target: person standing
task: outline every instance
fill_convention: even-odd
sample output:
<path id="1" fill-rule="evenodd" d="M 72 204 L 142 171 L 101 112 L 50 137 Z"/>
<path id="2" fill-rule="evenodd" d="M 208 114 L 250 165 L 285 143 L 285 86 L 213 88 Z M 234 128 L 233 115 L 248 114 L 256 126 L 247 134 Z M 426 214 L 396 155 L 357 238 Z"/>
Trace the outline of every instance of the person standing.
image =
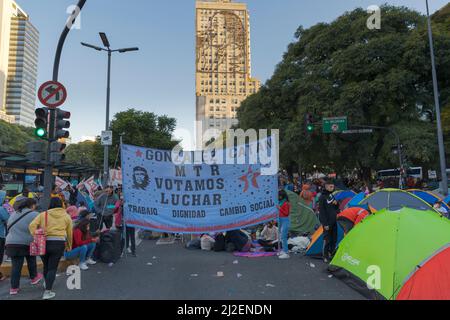
<path id="1" fill-rule="evenodd" d="M 319 199 L 319 220 L 323 227 L 324 231 L 323 235 L 324 239 L 323 258 L 325 263 L 329 263 L 333 256 L 336 247 L 337 241 L 337 216 L 339 212 L 339 205 L 333 194 L 335 190 L 335 185 L 331 182 L 326 182 L 325 187 Z"/>
<path id="2" fill-rule="evenodd" d="M 38 228 L 39 227 L 43 228 L 46 235 L 46 252 L 44 256 L 41 256 L 44 266 L 45 290 L 43 297 L 44 300 L 48 300 L 53 298 L 57 295 L 52 290 L 60 260 L 66 250 L 71 252 L 73 235 L 72 224 L 72 220 L 63 207 L 63 203 L 59 197 L 51 198 L 49 210 L 41 213 L 32 221 L 29 227 L 30 232 L 33 236 Z"/>
<path id="3" fill-rule="evenodd" d="M 282 244 L 282 251 L 278 258 L 282 259 L 289 259 L 288 237 L 290 226 L 290 215 L 291 205 L 288 198 L 287 191 L 281 190 L 278 197 L 279 203 L 279 212 L 280 228 L 281 236 L 280 236 Z"/>
<path id="4" fill-rule="evenodd" d="M 300 198 L 304 201 L 304 204 L 312 209 L 313 209 L 314 196 L 312 192 L 310 190 L 311 186 L 308 184 L 304 184 L 302 188 L 302 190 L 300 194 Z"/>
<path id="5" fill-rule="evenodd" d="M 114 194 L 113 187 L 109 185 L 96 199 L 94 203 L 95 212 L 99 221 L 102 221 L 99 226 L 100 231 L 104 224 L 107 229 L 111 229 L 113 222 L 113 217 L 116 201 L 117 200 Z"/>
<path id="6" fill-rule="evenodd" d="M 12 266 L 10 295 L 17 295 L 19 292 L 21 273 L 25 258 L 26 260 L 30 278 L 32 285 L 37 285 L 42 280 L 43 275 L 37 272 L 37 266 L 36 257 L 30 255 L 30 243 L 34 240 L 29 231 L 29 225 L 39 214 L 36 210 L 37 202 L 33 199 L 27 199 L 21 201 L 18 205 L 18 211 L 12 214 L 8 221 L 8 234 L 6 238 L 6 252 L 9 257 L 11 257 Z"/>
<path id="7" fill-rule="evenodd" d="M 5 245 L 6 235 L 6 225 L 9 218 L 10 217 L 8 211 L 3 207 L 3 203 L 5 200 L 6 196 L 6 192 L 4 191 L 0 191 L 0 267 L 3 261 Z M 0 271 L 0 282 L 1 282 L 7 279 L 6 278 Z"/>
<path id="8" fill-rule="evenodd" d="M 122 252 L 125 245 L 127 250 L 132 256 L 132 257 L 136 257 L 135 228 L 126 226 L 125 237 L 122 241 Z M 116 201 L 114 212 L 116 228 L 121 231 L 123 236 L 124 221 L 123 220 L 123 193 L 119 190 L 119 200 Z"/>

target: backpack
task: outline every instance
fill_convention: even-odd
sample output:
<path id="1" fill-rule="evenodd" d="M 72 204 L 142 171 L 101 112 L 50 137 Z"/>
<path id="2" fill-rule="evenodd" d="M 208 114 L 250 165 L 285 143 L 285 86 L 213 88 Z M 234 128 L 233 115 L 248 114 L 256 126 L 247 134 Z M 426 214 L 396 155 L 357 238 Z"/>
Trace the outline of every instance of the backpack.
<path id="1" fill-rule="evenodd" d="M 225 237 L 222 233 L 219 233 L 215 238 L 215 242 L 213 248 L 214 251 L 217 252 L 225 251 L 226 248 Z"/>

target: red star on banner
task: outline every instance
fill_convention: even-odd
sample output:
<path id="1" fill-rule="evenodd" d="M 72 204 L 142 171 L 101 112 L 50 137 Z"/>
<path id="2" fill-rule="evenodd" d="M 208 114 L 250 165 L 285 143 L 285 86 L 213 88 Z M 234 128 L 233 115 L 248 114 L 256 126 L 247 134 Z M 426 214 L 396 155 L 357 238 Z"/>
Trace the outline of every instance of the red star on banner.
<path id="1" fill-rule="evenodd" d="M 248 191 L 250 183 L 249 184 L 249 179 L 251 179 L 252 185 L 254 188 L 259 189 L 259 184 L 258 186 L 257 178 L 262 175 L 261 174 L 260 172 L 255 172 L 255 174 L 250 166 L 247 174 L 239 178 L 239 180 L 243 181 L 245 184 L 243 192 L 245 192 L 244 193 Z"/>
<path id="2" fill-rule="evenodd" d="M 142 158 L 143 154 L 140 150 L 137 150 L 136 153 L 136 157 Z"/>

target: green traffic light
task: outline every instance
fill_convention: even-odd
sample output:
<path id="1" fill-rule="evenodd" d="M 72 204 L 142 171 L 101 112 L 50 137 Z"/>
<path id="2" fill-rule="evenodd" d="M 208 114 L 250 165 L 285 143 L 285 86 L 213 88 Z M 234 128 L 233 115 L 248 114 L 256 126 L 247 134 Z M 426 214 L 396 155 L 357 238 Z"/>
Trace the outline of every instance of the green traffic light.
<path id="1" fill-rule="evenodd" d="M 45 137 L 47 133 L 45 129 L 41 128 L 39 128 L 35 130 L 35 135 L 40 138 L 44 137 L 44 135 Z"/>
<path id="2" fill-rule="evenodd" d="M 313 132 L 314 130 L 314 126 L 312 125 L 308 125 L 307 128 L 308 133 L 309 132 Z"/>

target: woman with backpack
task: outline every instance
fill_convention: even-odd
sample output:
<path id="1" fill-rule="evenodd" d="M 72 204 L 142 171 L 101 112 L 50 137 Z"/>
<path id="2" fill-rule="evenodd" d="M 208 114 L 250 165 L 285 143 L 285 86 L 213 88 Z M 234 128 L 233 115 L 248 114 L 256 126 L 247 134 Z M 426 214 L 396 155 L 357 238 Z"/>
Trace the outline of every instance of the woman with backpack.
<path id="1" fill-rule="evenodd" d="M 53 298 L 57 295 L 52 290 L 60 260 L 65 251 L 71 251 L 73 234 L 72 220 L 63 207 L 62 200 L 58 197 L 53 197 L 50 202 L 49 210 L 41 213 L 32 221 L 29 227 L 29 230 L 32 235 L 35 235 L 37 229 L 41 227 L 44 231 L 46 239 L 45 246 L 45 254 L 40 256 L 44 266 L 45 290 L 43 297 L 44 300 L 48 300 Z"/>
<path id="2" fill-rule="evenodd" d="M 35 211 L 37 203 L 36 200 L 28 198 L 17 203 L 17 212 L 12 214 L 8 221 L 8 227 L 7 225 L 8 234 L 6 238 L 6 252 L 9 257 L 11 257 L 12 266 L 10 295 L 17 295 L 19 292 L 21 273 L 25 258 L 26 260 L 30 278 L 32 285 L 37 285 L 42 279 L 44 275 L 37 273 L 37 266 L 36 257 L 30 255 L 30 244 L 33 240 L 33 238 L 29 232 L 29 226 L 39 213 Z"/>

